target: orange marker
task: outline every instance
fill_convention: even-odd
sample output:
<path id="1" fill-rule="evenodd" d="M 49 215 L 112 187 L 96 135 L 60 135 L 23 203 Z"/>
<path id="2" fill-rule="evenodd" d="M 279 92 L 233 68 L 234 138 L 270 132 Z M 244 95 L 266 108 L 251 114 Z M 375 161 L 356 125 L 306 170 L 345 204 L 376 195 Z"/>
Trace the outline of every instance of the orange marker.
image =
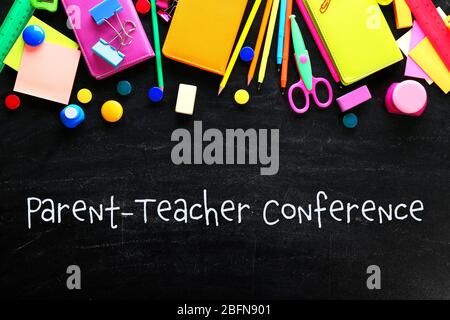
<path id="1" fill-rule="evenodd" d="M 284 95 L 286 88 L 287 84 L 288 72 L 290 44 L 291 38 L 291 34 L 290 30 L 291 26 L 290 17 L 292 13 L 293 4 L 293 0 L 287 0 L 286 20 L 285 31 L 284 46 L 282 66 L 281 79 L 281 87 L 283 95 Z"/>
<path id="2" fill-rule="evenodd" d="M 248 85 L 251 85 L 250 84 L 253 79 L 259 58 L 260 53 L 261 51 L 262 45 L 266 31 L 269 19 L 272 6 L 273 0 L 267 0 L 266 5 L 261 24 L 255 48 L 255 54 L 250 67 L 248 74 Z"/>

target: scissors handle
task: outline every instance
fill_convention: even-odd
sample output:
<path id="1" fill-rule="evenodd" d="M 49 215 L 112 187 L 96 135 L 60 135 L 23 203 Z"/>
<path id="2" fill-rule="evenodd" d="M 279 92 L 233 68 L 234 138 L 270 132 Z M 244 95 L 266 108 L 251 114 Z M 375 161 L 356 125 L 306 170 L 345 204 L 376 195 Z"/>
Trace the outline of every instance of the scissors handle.
<path id="1" fill-rule="evenodd" d="M 331 85 L 329 81 L 324 78 L 317 78 L 313 77 L 313 85 L 311 93 L 312 93 L 314 101 L 319 108 L 326 108 L 330 106 L 333 100 L 333 93 Z M 327 89 L 328 93 L 328 100 L 324 102 L 320 101 L 317 95 L 317 85 L 320 84 L 324 84 Z"/>
<path id="2" fill-rule="evenodd" d="M 288 94 L 288 98 L 290 105 L 291 108 L 295 113 L 299 114 L 303 114 L 309 110 L 310 106 L 310 93 L 306 88 L 302 80 L 299 81 L 299 82 L 292 85 L 289 89 Z M 298 108 L 293 98 L 294 93 L 296 90 L 300 90 L 303 92 L 305 99 L 305 106 L 302 108 Z"/>

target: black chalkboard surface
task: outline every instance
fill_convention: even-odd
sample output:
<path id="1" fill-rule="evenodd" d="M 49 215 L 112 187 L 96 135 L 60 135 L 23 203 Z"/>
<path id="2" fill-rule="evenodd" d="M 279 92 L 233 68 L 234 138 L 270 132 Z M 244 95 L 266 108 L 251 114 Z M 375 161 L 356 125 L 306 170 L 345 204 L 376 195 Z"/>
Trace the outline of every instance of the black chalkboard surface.
<path id="1" fill-rule="evenodd" d="M 162 105 L 154 106 L 145 98 L 148 88 L 156 84 L 155 62 L 151 60 L 103 81 L 93 80 L 83 60 L 77 74 L 72 100 L 76 102 L 76 91 L 86 87 L 93 91 L 95 99 L 85 108 L 87 121 L 75 130 L 64 129 L 58 118 L 61 105 L 22 95 L 22 107 L 14 113 L 1 106 L 0 116 L 0 295 L 9 298 L 163 298 L 193 299 L 228 298 L 288 299 L 313 298 L 448 298 L 450 290 L 449 141 L 449 99 L 436 85 L 426 86 L 430 104 L 422 117 L 416 119 L 388 114 L 384 106 L 384 94 L 391 83 L 403 80 L 405 60 L 361 82 L 368 85 L 375 98 L 355 110 L 361 124 L 354 130 L 344 129 L 337 104 L 325 112 L 314 107 L 302 117 L 290 111 L 286 98 L 280 94 L 274 41 L 266 81 L 260 92 L 254 84 L 250 87 L 251 101 L 245 108 L 233 104 L 233 92 L 245 86 L 247 65 L 239 60 L 224 94 L 217 98 L 220 77 L 165 59 L 166 97 Z M 256 165 L 174 165 L 170 153 L 176 143 L 171 141 L 172 131 L 183 127 L 193 133 L 194 121 L 202 121 L 203 129 L 279 129 L 279 170 L 277 175 L 263 177 Z M 334 200 L 360 204 L 369 199 L 384 207 L 421 200 L 425 206 L 419 221 L 412 219 L 372 222 L 355 215 L 349 224 L 323 217 L 321 229 L 315 222 L 282 219 L 278 211 L 271 211 L 271 219 L 281 218 L 278 224 L 269 227 L 262 218 L 263 205 L 270 200 L 301 206 L 314 205 L 318 191 L 326 191 L 328 204 Z M 134 199 L 185 200 L 190 204 L 203 201 L 203 190 L 207 190 L 209 206 L 219 209 L 225 199 L 249 204 L 251 208 L 242 213 L 242 222 L 221 220 L 219 226 L 207 226 L 204 221 L 167 222 L 157 217 L 153 206 L 144 224 L 141 205 Z M 116 229 L 111 228 L 108 214 L 99 222 L 79 221 L 69 214 L 63 214 L 61 223 L 44 223 L 37 213 L 28 229 L 27 198 L 34 197 L 72 206 L 76 200 L 84 200 L 88 206 L 109 205 L 111 196 L 124 213 L 136 213 L 132 216 L 115 215 Z M 199 86 L 194 116 L 183 118 L 174 112 L 179 83 Z M 125 109 L 124 118 L 115 125 L 107 125 L 100 116 L 100 105 L 109 98 L 120 101 Z M 57 13 L 35 12 L 39 18 L 71 37 L 63 10 L 59 8 Z M 308 32 L 303 32 L 311 53 L 315 75 L 330 76 Z M 6 66 L 0 77 L 1 99 L 13 90 L 16 73 Z M 81 290 L 67 290 L 67 267 L 75 264 L 81 268 Z M 381 290 L 369 290 L 367 267 L 377 265 L 381 272 Z M 125 98 L 115 93 L 118 80 L 129 80 L 134 86 L 133 94 Z M 382 8 L 397 39 L 404 31 L 396 30 L 392 6 Z M 246 44 L 253 46 L 262 14 L 261 9 Z M 0 2 L 0 17 L 4 18 L 13 0 Z M 358 86 L 344 87 L 334 85 L 335 96 L 339 96 Z M 141 19 L 151 39 L 151 24 L 148 14 Z M 290 64 L 289 83 L 299 80 L 294 66 Z M 433 1 L 449 13 L 449 1 Z M 167 26 L 161 21 L 162 37 L 167 33 Z M 299 19 L 301 30 L 306 30 L 303 20 Z"/>

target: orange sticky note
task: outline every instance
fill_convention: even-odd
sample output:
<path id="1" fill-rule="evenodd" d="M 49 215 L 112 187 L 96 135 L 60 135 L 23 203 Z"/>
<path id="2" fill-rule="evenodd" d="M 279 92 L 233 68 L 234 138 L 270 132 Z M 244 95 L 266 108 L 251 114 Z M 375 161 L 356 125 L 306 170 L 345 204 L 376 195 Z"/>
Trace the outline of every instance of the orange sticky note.
<path id="1" fill-rule="evenodd" d="M 444 63 L 432 45 L 428 38 L 424 38 L 415 48 L 410 51 L 409 55 L 428 75 L 446 94 L 450 91 L 450 73 L 447 69 Z"/>
<path id="2" fill-rule="evenodd" d="M 413 23 L 412 16 L 412 14 L 405 0 L 394 0 L 394 6 L 396 22 L 397 29 L 412 27 Z"/>
<path id="3" fill-rule="evenodd" d="M 63 47 L 49 42 L 46 42 L 36 47 L 25 46 L 19 70 L 17 76 L 14 91 L 38 97 L 63 104 L 68 104 L 80 58 L 81 52 L 76 49 Z"/>

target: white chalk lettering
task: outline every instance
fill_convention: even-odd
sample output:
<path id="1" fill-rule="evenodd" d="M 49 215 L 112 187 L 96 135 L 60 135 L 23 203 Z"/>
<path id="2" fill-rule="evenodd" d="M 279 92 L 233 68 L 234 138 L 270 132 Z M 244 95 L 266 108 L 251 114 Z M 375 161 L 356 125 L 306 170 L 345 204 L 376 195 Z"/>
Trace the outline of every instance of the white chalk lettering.
<path id="1" fill-rule="evenodd" d="M 200 199 L 196 202 L 187 200 L 183 198 L 169 199 L 145 198 L 137 198 L 132 201 L 133 205 L 138 205 L 137 211 L 122 211 L 121 207 L 115 204 L 115 196 L 110 196 L 107 201 L 96 203 L 82 199 L 66 203 L 56 201 L 50 198 L 28 197 L 26 201 L 27 207 L 27 228 L 31 229 L 35 224 L 60 224 L 69 220 L 73 222 L 91 225 L 105 223 L 113 230 L 118 229 L 119 225 L 133 219 L 143 219 L 143 224 L 154 223 L 201 223 L 208 227 L 216 228 L 224 224 L 242 224 L 247 216 L 254 213 L 262 219 L 262 223 L 268 226 L 273 227 L 282 223 L 296 223 L 300 225 L 308 224 L 321 229 L 325 219 L 331 222 L 348 224 L 362 221 L 376 224 L 419 222 L 423 220 L 422 215 L 425 210 L 425 204 L 420 200 L 415 200 L 411 202 L 380 204 L 373 200 L 366 200 L 359 204 L 336 199 L 330 199 L 326 191 L 320 191 L 311 196 L 309 202 L 299 199 L 283 202 L 273 199 L 269 200 L 262 204 L 253 205 L 228 199 L 220 201 L 216 199 L 210 201 L 207 189 L 203 189 Z M 109 219 L 104 219 L 104 214 L 109 215 Z M 122 219 L 115 219 L 117 214 Z"/>

